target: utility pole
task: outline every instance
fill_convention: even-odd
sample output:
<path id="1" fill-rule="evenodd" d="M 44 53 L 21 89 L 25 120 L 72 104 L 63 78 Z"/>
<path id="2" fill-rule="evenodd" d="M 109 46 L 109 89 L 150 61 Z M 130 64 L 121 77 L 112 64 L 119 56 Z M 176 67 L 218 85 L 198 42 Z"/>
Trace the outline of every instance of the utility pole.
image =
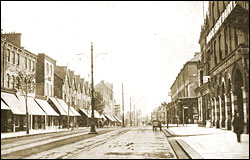
<path id="1" fill-rule="evenodd" d="M 92 85 L 91 94 L 91 107 L 92 111 L 91 116 L 91 129 L 89 133 L 90 134 L 97 134 L 96 130 L 95 129 L 94 114 L 94 86 L 93 71 L 93 44 L 91 41 L 91 87 Z"/>
<path id="2" fill-rule="evenodd" d="M 124 99 L 123 86 L 123 82 L 122 85 L 122 108 L 123 112 L 122 119 L 123 122 L 122 127 L 125 127 L 124 120 Z"/>
<path id="3" fill-rule="evenodd" d="M 26 111 L 26 119 L 27 123 L 26 128 L 26 133 L 29 134 L 29 117 L 28 110 L 27 99 L 28 89 L 28 85 L 27 87 L 28 83 L 26 82 L 25 81 L 26 85 L 25 88 L 26 86 L 25 91 L 25 97 Z"/>
<path id="4" fill-rule="evenodd" d="M 130 126 L 132 126 L 131 113 L 131 96 L 130 99 Z"/>
<path id="5" fill-rule="evenodd" d="M 136 115 L 135 111 L 136 113 L 135 108 L 135 104 L 134 107 L 134 127 L 136 123 L 136 121 L 135 123 L 136 119 L 135 117 Z"/>

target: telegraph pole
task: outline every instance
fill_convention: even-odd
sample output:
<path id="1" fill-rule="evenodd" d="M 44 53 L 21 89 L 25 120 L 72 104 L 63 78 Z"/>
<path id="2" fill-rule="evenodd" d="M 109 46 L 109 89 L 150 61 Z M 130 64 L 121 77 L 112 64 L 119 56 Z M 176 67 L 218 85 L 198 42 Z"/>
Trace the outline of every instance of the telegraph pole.
<path id="1" fill-rule="evenodd" d="M 130 99 L 130 126 L 132 126 L 131 113 L 131 96 Z"/>
<path id="2" fill-rule="evenodd" d="M 136 119 L 135 117 L 136 115 L 135 111 L 136 113 L 135 108 L 135 104 L 134 107 L 134 127 L 136 125 L 136 121 L 135 123 Z"/>
<path id="3" fill-rule="evenodd" d="M 92 111 L 91 116 L 91 129 L 89 133 L 90 134 L 97 134 L 96 130 L 95 129 L 94 114 L 94 86 L 93 71 L 93 44 L 91 41 L 91 84 L 92 82 L 91 87 L 92 85 L 91 94 L 91 107 Z"/>
<path id="4" fill-rule="evenodd" d="M 122 127 L 125 127 L 124 120 L 124 99 L 123 86 L 123 82 L 122 85 L 122 108 L 123 112 L 122 119 L 123 122 Z"/>

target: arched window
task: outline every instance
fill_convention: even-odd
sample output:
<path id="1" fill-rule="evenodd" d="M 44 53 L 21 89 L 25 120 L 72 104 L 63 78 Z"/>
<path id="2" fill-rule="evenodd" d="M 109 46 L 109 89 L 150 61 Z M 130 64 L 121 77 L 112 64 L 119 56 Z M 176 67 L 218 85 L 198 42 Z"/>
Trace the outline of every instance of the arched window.
<path id="1" fill-rule="evenodd" d="M 7 61 L 10 62 L 10 51 L 11 50 L 7 49 Z"/>

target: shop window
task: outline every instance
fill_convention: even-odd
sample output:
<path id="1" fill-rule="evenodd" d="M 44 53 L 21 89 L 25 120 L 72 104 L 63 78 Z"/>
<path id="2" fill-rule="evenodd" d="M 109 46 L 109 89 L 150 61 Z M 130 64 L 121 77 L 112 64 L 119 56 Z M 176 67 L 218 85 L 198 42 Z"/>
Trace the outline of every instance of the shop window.
<path id="1" fill-rule="evenodd" d="M 15 126 L 19 126 L 19 116 L 16 116 L 15 119 Z"/>

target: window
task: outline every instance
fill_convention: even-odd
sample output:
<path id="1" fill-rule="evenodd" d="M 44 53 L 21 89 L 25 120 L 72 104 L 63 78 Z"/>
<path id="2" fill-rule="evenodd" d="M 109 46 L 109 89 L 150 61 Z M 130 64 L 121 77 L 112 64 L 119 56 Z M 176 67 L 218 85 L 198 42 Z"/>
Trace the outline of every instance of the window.
<path id="1" fill-rule="evenodd" d="M 235 49 L 238 45 L 238 41 L 237 30 L 235 26 L 234 28 L 234 35 L 235 45 Z"/>
<path id="2" fill-rule="evenodd" d="M 215 16 L 215 11 L 214 2 L 212 2 L 212 24 L 216 23 L 215 22 L 215 19 L 214 14 Z"/>
<path id="3" fill-rule="evenodd" d="M 29 70 L 31 70 L 31 59 L 29 59 Z"/>
<path id="4" fill-rule="evenodd" d="M 50 65 L 50 72 L 52 76 L 52 65 Z"/>
<path id="5" fill-rule="evenodd" d="M 46 82 L 47 94 L 45 95 L 49 96 L 49 84 L 47 83 Z"/>
<path id="6" fill-rule="evenodd" d="M 13 74 L 12 79 L 12 88 L 15 89 L 15 78 Z"/>
<path id="7" fill-rule="evenodd" d="M 17 53 L 17 65 L 20 65 L 20 55 L 21 54 Z"/>
<path id="8" fill-rule="evenodd" d="M 27 61 L 28 63 L 27 57 L 25 57 L 25 69 L 27 69 Z"/>
<path id="9" fill-rule="evenodd" d="M 232 41 L 231 34 L 231 30 L 230 26 L 228 27 L 229 33 L 229 45 L 230 53 L 232 50 Z"/>
<path id="10" fill-rule="evenodd" d="M 49 64 L 48 63 L 46 64 L 47 74 L 49 74 Z"/>
<path id="11" fill-rule="evenodd" d="M 35 65 L 36 65 L 34 60 L 33 62 L 33 66 L 32 71 L 35 71 Z"/>
<path id="12" fill-rule="evenodd" d="M 218 19 L 220 15 L 219 3 L 221 2 L 217 1 L 217 18 L 215 19 Z"/>
<path id="13" fill-rule="evenodd" d="M 214 60 L 215 66 L 217 64 L 217 60 L 216 51 L 216 39 L 214 42 L 214 51 L 213 49 L 214 53 Z"/>
<path id="14" fill-rule="evenodd" d="M 221 61 L 222 60 L 222 56 L 221 43 L 221 35 L 219 35 L 219 60 Z"/>
<path id="15" fill-rule="evenodd" d="M 200 85 L 204 84 L 203 83 L 203 71 L 201 69 L 200 74 Z"/>
<path id="16" fill-rule="evenodd" d="M 224 30 L 224 44 L 225 42 L 224 46 L 225 50 L 225 55 L 229 54 L 228 53 L 228 49 L 227 40 L 227 34 L 226 36 L 227 32 L 227 27 L 225 27 Z M 223 2 L 223 4 L 224 4 L 224 3 Z"/>
<path id="17" fill-rule="evenodd" d="M 12 61 L 14 65 L 15 63 L 15 52 L 12 52 Z"/>
<path id="18" fill-rule="evenodd" d="M 53 92 L 52 83 L 50 86 L 51 92 L 51 96 L 53 96 Z"/>
<path id="19" fill-rule="evenodd" d="M 7 75 L 7 86 L 9 89 L 10 85 L 10 77 L 8 73 Z"/>
<path id="20" fill-rule="evenodd" d="M 11 50 L 7 49 L 7 61 L 10 62 L 10 51 Z"/>

